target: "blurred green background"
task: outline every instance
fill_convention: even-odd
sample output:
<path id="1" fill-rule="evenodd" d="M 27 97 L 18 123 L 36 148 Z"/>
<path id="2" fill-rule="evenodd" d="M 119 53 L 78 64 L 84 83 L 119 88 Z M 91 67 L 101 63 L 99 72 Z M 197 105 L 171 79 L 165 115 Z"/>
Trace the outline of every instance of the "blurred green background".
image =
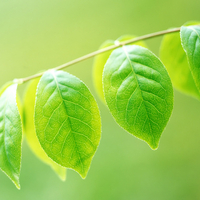
<path id="1" fill-rule="evenodd" d="M 183 95 L 176 91 L 173 114 L 163 134 L 157 151 L 152 151 L 147 144 L 137 139 L 120 128 L 115 122 L 106 108 L 96 95 L 92 81 L 92 69 L 93 59 L 91 59 L 70 67 L 65 70 L 81 78 L 89 87 L 98 101 L 102 118 L 102 137 L 100 145 L 92 163 L 90 170 L 86 179 L 82 180 L 76 172 L 68 170 L 66 182 L 61 182 L 53 171 L 34 156 L 24 140 L 23 147 L 21 178 L 21 191 L 16 190 L 14 184 L 0 171 L 0 200 L 7 200 L 13 199 L 20 200 L 102 200 L 180 200 L 195 200 L 200 198 L 200 103 L 196 100 Z M 200 6 L 200 0 L 170 0 L 166 1 L 154 0 L 120 0 L 101 0 L 97 1 L 87 0 L 42 0 L 29 1 L 25 0 L 0 0 L 0 85 L 15 78 L 25 77 L 46 69 L 51 68 L 98 49 L 101 44 L 108 39 L 115 39 L 124 34 L 142 35 L 153 32 L 179 26 L 189 20 L 200 20 L 199 10 Z M 161 38 L 157 38 L 146 41 L 152 51 L 158 55 Z M 26 85 L 22 85 L 18 88 L 21 96 Z"/>

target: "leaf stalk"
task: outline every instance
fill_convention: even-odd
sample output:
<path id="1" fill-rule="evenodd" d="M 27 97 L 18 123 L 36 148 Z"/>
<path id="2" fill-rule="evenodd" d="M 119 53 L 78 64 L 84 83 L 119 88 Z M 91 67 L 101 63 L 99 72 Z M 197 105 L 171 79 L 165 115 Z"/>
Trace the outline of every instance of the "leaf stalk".
<path id="1" fill-rule="evenodd" d="M 61 65 L 54 68 L 52 69 L 56 70 L 60 70 L 75 64 L 85 60 L 93 57 L 99 54 L 101 54 L 108 51 L 118 48 L 118 47 L 133 43 L 143 40 L 144 40 L 160 36 L 167 34 L 173 33 L 175 32 L 179 32 L 181 28 L 179 27 L 177 28 L 175 28 L 166 30 L 153 33 L 137 37 L 137 38 L 132 39 L 122 42 L 115 43 L 114 45 L 98 50 L 83 56 L 73 60 Z M 22 84 L 24 83 L 31 80 L 39 77 L 43 75 L 46 72 L 42 72 L 28 77 L 19 79 L 20 81 L 18 82 Z"/>

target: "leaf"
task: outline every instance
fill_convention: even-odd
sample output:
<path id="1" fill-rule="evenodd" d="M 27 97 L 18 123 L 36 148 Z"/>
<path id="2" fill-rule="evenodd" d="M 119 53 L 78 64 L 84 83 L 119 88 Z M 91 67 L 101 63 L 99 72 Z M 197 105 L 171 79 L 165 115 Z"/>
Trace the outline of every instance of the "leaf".
<path id="1" fill-rule="evenodd" d="M 181 42 L 183 47 L 185 51 L 186 52 L 190 67 L 191 72 L 197 87 L 200 92 L 200 25 L 192 25 L 190 26 L 182 26 L 181 29 L 180 33 L 181 37 Z"/>
<path id="2" fill-rule="evenodd" d="M 22 108 L 22 104 L 20 98 L 18 94 L 15 95 L 18 97 L 16 97 L 18 109 L 20 114 L 21 119 L 23 115 L 22 112 L 23 114 Z M 10 81 L 6 83 L 1 87 L 0 92 L 0 97 L 6 89 L 11 85 L 15 83 L 12 81 Z"/>
<path id="3" fill-rule="evenodd" d="M 112 52 L 112 50 L 105 52 L 96 56 L 95 58 L 93 70 L 93 80 L 96 91 L 102 101 L 105 102 L 104 96 L 103 92 L 102 81 L 103 68 L 107 60 Z M 113 40 L 110 40 L 106 41 L 101 45 L 99 49 L 101 49 L 114 45 L 114 41 Z"/>
<path id="4" fill-rule="evenodd" d="M 200 99 L 200 94 L 196 86 L 195 82 L 191 73 L 186 54 L 181 44 L 180 34 L 178 33 L 173 33 L 171 34 L 165 35 L 163 39 L 160 51 L 160 57 L 165 66 L 166 67 L 171 79 L 174 86 L 176 88 L 180 91 L 184 93 Z M 195 22 L 191 22 L 190 24 L 195 24 Z"/>
<path id="5" fill-rule="evenodd" d="M 16 101 L 17 84 L 11 84 L 13 85 L 8 84 L 8 86 L 5 90 L 5 86 L 3 89 L 4 91 L 2 94 L 0 98 L 0 155 L 1 153 L 0 162 L 0 167 L 3 172 L 11 179 L 18 189 L 20 189 L 20 185 L 19 180 L 21 164 L 21 156 L 22 134 L 22 125 L 20 116 Z"/>
<path id="6" fill-rule="evenodd" d="M 173 90 L 169 76 L 165 68 L 158 58 L 153 53 L 147 49 L 136 45 L 129 46 L 124 46 L 113 51 L 105 66 L 103 74 L 103 82 L 105 98 L 110 111 L 118 124 L 130 133 L 139 138 L 147 142 L 152 149 L 157 149 L 161 135 L 170 117 L 173 107 Z"/>
<path id="7" fill-rule="evenodd" d="M 105 52 L 96 56 L 95 58 L 93 70 L 93 79 L 95 88 L 101 100 L 105 103 L 104 95 L 103 92 L 102 77 L 103 73 L 103 69 L 109 57 L 113 50 L 112 50 Z M 120 37 L 115 41 L 113 40 L 108 40 L 103 43 L 100 47 L 99 49 L 102 49 L 113 45 L 118 42 L 122 42 L 133 39 L 136 37 L 132 35 L 124 35 Z M 144 47 L 146 47 L 146 44 L 142 41 L 138 41 L 140 42 L 133 43 Z"/>
<path id="8" fill-rule="evenodd" d="M 14 83 L 11 81 L 10 81 L 6 83 L 1 87 L 0 92 L 0 97 L 8 87 Z"/>
<path id="9" fill-rule="evenodd" d="M 64 181 L 66 178 L 66 168 L 63 167 L 59 165 L 49 158 L 44 151 L 41 146 L 36 135 L 34 121 L 34 111 L 35 101 L 36 91 L 39 80 L 39 78 L 38 78 L 31 81 L 26 90 L 24 98 L 24 123 L 25 133 L 26 139 L 33 153 L 42 161 L 48 165 L 57 173 L 60 178 L 60 179 Z"/>
<path id="10" fill-rule="evenodd" d="M 186 94 L 191 95 L 197 98 L 200 98 L 200 95 L 198 90 L 196 86 L 189 67 L 186 55 L 182 47 L 179 33 L 172 33 L 174 34 L 166 35 L 164 38 L 162 44 L 160 53 L 160 57 L 166 67 L 171 79 L 174 86 L 176 88 L 182 92 Z"/>
<path id="11" fill-rule="evenodd" d="M 41 145 L 49 157 L 62 166 L 73 169 L 79 173 L 84 179 L 86 176 L 88 171 L 93 157 L 96 151 L 100 141 L 101 131 L 101 122 L 98 107 L 94 98 L 84 83 L 74 76 L 62 71 L 54 71 L 52 70 L 45 73 L 42 77 L 38 85 L 36 96 L 35 115 L 35 121 L 36 133 L 39 139 Z"/>

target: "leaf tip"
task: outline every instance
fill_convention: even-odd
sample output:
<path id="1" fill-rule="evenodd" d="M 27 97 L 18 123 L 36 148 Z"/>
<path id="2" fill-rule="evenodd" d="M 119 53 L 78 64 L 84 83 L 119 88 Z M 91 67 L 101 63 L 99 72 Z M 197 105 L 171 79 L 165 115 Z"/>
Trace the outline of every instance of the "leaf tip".
<path id="1" fill-rule="evenodd" d="M 60 179 L 63 183 L 64 182 L 66 181 L 66 177 L 60 177 Z"/>
<path id="2" fill-rule="evenodd" d="M 154 149 L 154 151 L 158 149 L 158 146 L 150 146 L 153 151 Z"/>
<path id="3" fill-rule="evenodd" d="M 81 177 L 82 179 L 86 179 L 86 178 L 88 171 L 80 171 L 82 172 L 78 171 L 77 171 Z"/>
<path id="4" fill-rule="evenodd" d="M 15 185 L 18 190 L 22 189 L 21 188 L 19 181 L 19 179 L 17 180 L 12 180 L 11 178 L 12 181 Z M 10 177 L 9 176 L 9 178 L 10 178 Z"/>
<path id="5" fill-rule="evenodd" d="M 80 175 L 82 179 L 86 179 L 87 174 L 80 174 Z"/>
<path id="6" fill-rule="evenodd" d="M 66 174 L 62 175 L 59 175 L 60 180 L 63 182 L 67 181 L 66 180 Z"/>
<path id="7" fill-rule="evenodd" d="M 17 189 L 20 190 L 21 188 L 19 184 L 15 184 Z"/>
<path id="8" fill-rule="evenodd" d="M 159 140 L 157 141 L 152 143 L 148 143 L 148 144 L 152 150 L 157 150 L 159 146 Z"/>

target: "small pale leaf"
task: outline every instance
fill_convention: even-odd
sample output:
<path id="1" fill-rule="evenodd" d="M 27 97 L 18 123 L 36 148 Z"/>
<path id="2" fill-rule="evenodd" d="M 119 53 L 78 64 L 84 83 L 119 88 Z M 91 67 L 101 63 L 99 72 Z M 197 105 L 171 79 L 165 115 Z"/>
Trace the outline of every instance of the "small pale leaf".
<path id="1" fill-rule="evenodd" d="M 41 145 L 49 157 L 59 164 L 65 167 L 70 168 L 78 172 L 82 178 L 85 178 L 89 169 L 93 157 L 96 151 L 100 141 L 101 131 L 101 124 L 99 110 L 94 98 L 85 84 L 76 77 L 66 72 L 52 70 L 45 73 L 40 80 L 38 86 L 36 95 L 35 116 L 35 121 L 36 133 Z"/>
<path id="2" fill-rule="evenodd" d="M 172 33 L 174 34 L 169 34 L 164 36 L 161 47 L 160 52 L 160 57 L 165 66 L 166 67 L 172 81 L 174 87 L 180 91 L 184 93 L 200 99 L 200 94 L 196 86 L 195 82 L 191 73 L 189 65 L 186 54 L 181 44 L 180 33 Z"/>
<path id="3" fill-rule="evenodd" d="M 181 42 L 183 47 L 185 51 L 186 52 L 190 67 L 191 72 L 197 87 L 200 92 L 200 25 L 191 25 L 189 26 L 183 26 L 182 25 L 180 34 L 181 36 Z"/>
<path id="4" fill-rule="evenodd" d="M 103 74 L 103 82 L 105 98 L 110 111 L 118 124 L 130 133 L 139 138 L 147 142 L 152 149 L 157 149 L 161 135 L 168 121 L 172 111 L 173 105 L 173 90 L 171 82 L 167 72 L 165 68 L 161 62 L 152 52 L 145 48 L 136 45 L 130 46 L 124 46 L 113 51 L 105 66 Z"/>
<path id="5" fill-rule="evenodd" d="M 25 133 L 26 139 L 33 153 L 42 161 L 51 167 L 56 173 L 60 178 L 60 179 L 64 181 L 66 178 L 66 168 L 61 166 L 53 161 L 53 160 L 49 158 L 42 148 L 39 142 L 35 132 L 34 117 L 34 113 L 35 99 L 36 91 L 39 80 L 39 78 L 38 78 L 31 81 L 26 90 L 24 98 L 24 123 Z"/>
<path id="6" fill-rule="evenodd" d="M 22 125 L 20 116 L 16 101 L 17 89 L 17 84 L 11 84 L 13 85 L 8 84 L 8 87 L 3 88 L 4 92 L 2 94 L 0 98 L 0 156 L 0 167 L 3 172 L 11 179 L 18 189 L 20 189 L 20 185 L 19 180 L 21 165 L 21 159 L 22 137 Z"/>
<path id="7" fill-rule="evenodd" d="M 95 58 L 93 70 L 93 80 L 96 91 L 102 101 L 105 102 L 103 91 L 102 80 L 103 68 L 107 60 L 112 52 L 112 50 L 111 50 L 104 53 L 97 55 Z M 101 45 L 99 49 L 101 49 L 114 45 L 114 40 L 109 40 L 107 41 L 106 41 Z"/>

